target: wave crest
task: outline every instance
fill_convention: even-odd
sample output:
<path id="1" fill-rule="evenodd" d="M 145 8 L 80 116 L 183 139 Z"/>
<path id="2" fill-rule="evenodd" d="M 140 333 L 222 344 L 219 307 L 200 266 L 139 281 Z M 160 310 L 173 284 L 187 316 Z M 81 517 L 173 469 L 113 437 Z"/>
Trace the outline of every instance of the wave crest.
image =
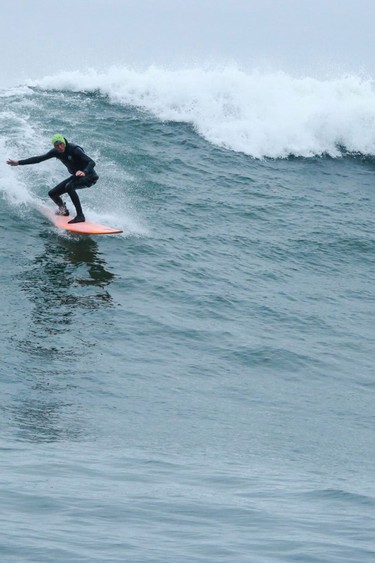
<path id="1" fill-rule="evenodd" d="M 35 81 L 33 85 L 46 90 L 99 91 L 108 97 L 112 103 L 134 106 L 150 112 L 160 119 L 192 124 L 200 135 L 213 144 L 260 158 L 266 157 L 283 158 L 292 155 L 306 157 L 325 154 L 335 157 L 341 155 L 340 146 L 349 151 L 371 154 L 375 152 L 375 96 L 373 80 L 351 75 L 333 79 L 321 80 L 313 78 L 295 78 L 283 72 L 263 73 L 257 71 L 246 72 L 234 67 L 210 69 L 196 68 L 181 70 L 171 70 L 158 67 L 150 67 L 144 70 L 113 67 L 105 72 L 64 72 Z"/>

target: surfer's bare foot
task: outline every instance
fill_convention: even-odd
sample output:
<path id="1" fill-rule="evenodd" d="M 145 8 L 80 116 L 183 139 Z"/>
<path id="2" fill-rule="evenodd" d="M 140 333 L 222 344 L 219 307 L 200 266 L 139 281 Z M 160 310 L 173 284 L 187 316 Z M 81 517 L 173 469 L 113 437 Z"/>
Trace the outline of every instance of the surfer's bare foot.
<path id="1" fill-rule="evenodd" d="M 85 222 L 85 218 L 84 215 L 77 215 L 75 218 L 67 222 L 70 224 L 78 223 L 83 222 Z"/>

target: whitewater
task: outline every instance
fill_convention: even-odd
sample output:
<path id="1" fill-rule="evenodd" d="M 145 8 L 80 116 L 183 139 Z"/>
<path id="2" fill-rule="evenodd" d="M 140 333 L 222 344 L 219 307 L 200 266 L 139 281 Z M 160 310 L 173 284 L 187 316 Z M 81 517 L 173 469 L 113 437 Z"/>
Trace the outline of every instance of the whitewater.
<path id="1" fill-rule="evenodd" d="M 66 72 L 34 82 L 35 86 L 49 89 L 92 92 L 98 91 L 115 103 L 137 107 L 147 111 L 164 121 L 184 122 L 192 125 L 198 133 L 213 144 L 256 157 L 284 158 L 290 155 L 306 157 L 325 154 L 335 157 L 340 155 L 340 147 L 363 153 L 373 153 L 375 146 L 374 140 L 375 98 L 373 79 L 352 76 L 323 80 L 308 78 L 296 78 L 283 72 L 265 73 L 244 71 L 233 67 L 217 69 L 194 68 L 177 71 L 154 67 L 142 71 L 115 67 L 104 73 L 92 72 Z"/>

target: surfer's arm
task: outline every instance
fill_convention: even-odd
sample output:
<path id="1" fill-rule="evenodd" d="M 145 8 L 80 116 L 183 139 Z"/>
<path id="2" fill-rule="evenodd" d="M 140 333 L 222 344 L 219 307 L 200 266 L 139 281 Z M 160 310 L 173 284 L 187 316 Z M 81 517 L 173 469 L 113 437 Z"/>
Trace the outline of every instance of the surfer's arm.
<path id="1" fill-rule="evenodd" d="M 19 165 L 25 165 L 36 164 L 52 158 L 56 157 L 56 153 L 55 149 L 52 149 L 52 150 L 42 155 L 20 160 L 18 162 Z"/>

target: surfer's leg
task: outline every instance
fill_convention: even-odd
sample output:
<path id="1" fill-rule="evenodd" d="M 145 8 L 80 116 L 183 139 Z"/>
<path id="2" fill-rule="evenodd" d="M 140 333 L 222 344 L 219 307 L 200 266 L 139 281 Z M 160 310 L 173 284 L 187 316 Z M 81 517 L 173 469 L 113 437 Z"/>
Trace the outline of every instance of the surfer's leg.
<path id="1" fill-rule="evenodd" d="M 76 217 L 68 223 L 75 222 L 73 223 L 80 222 L 84 222 L 85 220 L 80 200 L 78 195 L 76 191 L 77 184 L 78 182 L 74 179 L 67 183 L 67 191 L 75 208 L 76 212 Z"/>
<path id="2" fill-rule="evenodd" d="M 61 195 L 67 192 L 66 186 L 71 180 L 71 178 L 68 178 L 53 188 L 48 192 L 49 197 L 54 201 L 59 208 L 58 213 L 65 215 L 69 215 L 67 208 L 61 197 Z"/>
<path id="3" fill-rule="evenodd" d="M 85 220 L 80 200 L 76 190 L 89 187 L 96 183 L 96 179 L 93 180 L 92 174 L 82 177 L 74 177 L 67 183 L 66 187 L 66 191 L 69 195 L 76 210 L 76 216 L 73 220 L 68 222 L 84 222 Z"/>

